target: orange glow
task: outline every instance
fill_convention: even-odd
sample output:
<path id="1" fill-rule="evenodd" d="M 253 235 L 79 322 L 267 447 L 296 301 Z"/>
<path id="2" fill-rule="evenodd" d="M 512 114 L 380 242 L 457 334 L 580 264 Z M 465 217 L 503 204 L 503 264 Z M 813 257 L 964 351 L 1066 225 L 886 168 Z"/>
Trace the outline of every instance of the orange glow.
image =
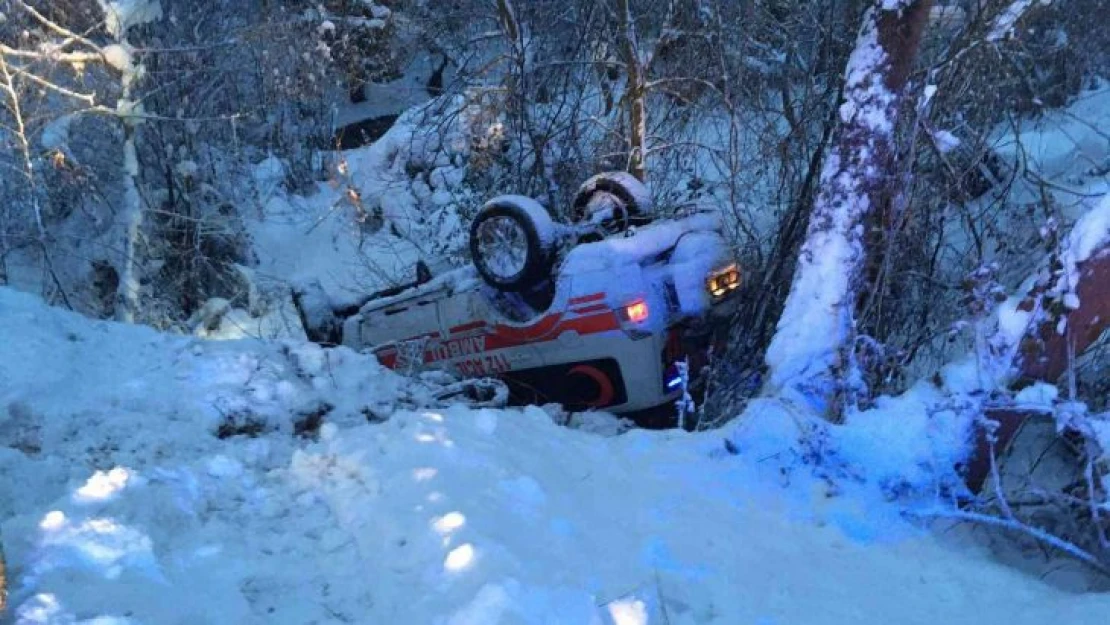
<path id="1" fill-rule="evenodd" d="M 741 280 L 740 270 L 738 264 L 732 264 L 725 268 L 710 275 L 707 281 L 707 287 L 714 298 L 719 298 L 730 292 L 739 288 Z"/>
<path id="2" fill-rule="evenodd" d="M 624 308 L 624 312 L 627 319 L 632 322 L 637 323 L 647 320 L 649 313 L 648 307 L 645 301 L 641 300 L 628 305 Z"/>

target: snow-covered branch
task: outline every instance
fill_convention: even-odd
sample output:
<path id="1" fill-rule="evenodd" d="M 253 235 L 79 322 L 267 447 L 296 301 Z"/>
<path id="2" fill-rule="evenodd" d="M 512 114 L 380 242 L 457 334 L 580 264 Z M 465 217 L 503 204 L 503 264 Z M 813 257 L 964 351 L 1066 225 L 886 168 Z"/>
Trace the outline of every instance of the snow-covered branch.
<path id="1" fill-rule="evenodd" d="M 1057 549 L 1081 561 L 1102 573 L 1110 575 L 1110 568 L 1089 552 L 1072 543 L 1039 528 L 1011 519 L 1001 518 L 985 514 L 955 509 L 931 509 L 933 510 L 909 511 L 908 514 L 924 518 L 940 518 L 977 523 L 1000 528 L 1024 534 L 1044 544 Z"/>
<path id="2" fill-rule="evenodd" d="M 90 106 L 95 104 L 95 93 L 83 93 L 75 91 L 43 78 L 34 73 L 15 66 L 9 66 L 10 71 L 14 74 L 26 79 L 48 90 L 84 103 Z"/>
<path id="3" fill-rule="evenodd" d="M 10 57 L 41 61 L 58 62 L 73 65 L 81 65 L 100 62 L 104 60 L 103 54 L 98 51 L 94 52 L 64 52 L 57 50 L 42 51 L 17 49 L 0 43 L 0 54 Z"/>

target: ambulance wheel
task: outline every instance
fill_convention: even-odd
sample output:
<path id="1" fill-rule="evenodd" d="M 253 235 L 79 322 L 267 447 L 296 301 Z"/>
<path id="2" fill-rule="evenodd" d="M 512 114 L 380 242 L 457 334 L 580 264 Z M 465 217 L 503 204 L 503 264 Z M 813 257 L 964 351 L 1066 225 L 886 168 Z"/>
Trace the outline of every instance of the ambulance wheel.
<path id="1" fill-rule="evenodd" d="M 586 223 L 595 222 L 616 227 L 621 231 L 632 223 L 642 221 L 649 217 L 652 208 L 651 195 L 645 184 L 628 172 L 620 171 L 598 173 L 587 180 L 579 187 L 571 208 L 571 220 L 576 223 Z"/>
<path id="2" fill-rule="evenodd" d="M 555 254 L 555 225 L 547 212 L 537 201 L 521 196 L 499 196 L 486 203 L 473 222 L 470 231 L 470 252 L 477 271 L 489 285 L 504 291 L 522 291 L 550 276 Z"/>

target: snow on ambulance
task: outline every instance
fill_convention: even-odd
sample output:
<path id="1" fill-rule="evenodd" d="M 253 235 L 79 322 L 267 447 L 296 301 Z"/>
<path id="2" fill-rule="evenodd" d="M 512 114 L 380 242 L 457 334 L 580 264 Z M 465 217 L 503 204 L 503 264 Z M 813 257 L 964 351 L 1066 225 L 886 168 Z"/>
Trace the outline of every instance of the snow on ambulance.
<path id="1" fill-rule="evenodd" d="M 688 388 L 696 384 L 711 343 L 735 308 L 741 272 L 721 233 L 720 217 L 712 212 L 690 211 L 673 219 L 649 219 L 651 197 L 641 182 L 625 172 L 608 172 L 589 178 L 579 190 L 571 210 L 572 224 L 556 224 L 538 201 L 522 196 L 504 195 L 489 200 L 473 221 L 469 237 L 472 264 L 434 278 L 419 264 L 417 282 L 374 294 L 347 308 L 320 306 L 321 291 L 314 306 L 307 290 L 294 295 L 310 338 L 374 352 L 385 366 L 404 371 L 437 367 L 467 378 L 496 377 L 505 381 L 516 401 L 531 403 L 559 402 L 571 409 L 602 408 L 615 413 L 630 413 L 674 402 L 684 390 L 680 362 L 689 362 Z"/>

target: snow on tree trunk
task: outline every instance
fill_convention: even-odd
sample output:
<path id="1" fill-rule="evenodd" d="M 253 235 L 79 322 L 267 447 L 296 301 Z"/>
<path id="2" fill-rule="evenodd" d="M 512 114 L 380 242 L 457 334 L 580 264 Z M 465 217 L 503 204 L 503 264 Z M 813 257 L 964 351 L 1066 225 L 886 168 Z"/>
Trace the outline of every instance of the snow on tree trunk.
<path id="1" fill-rule="evenodd" d="M 115 314 L 118 321 L 132 323 L 136 320 L 140 307 L 141 284 L 138 248 L 143 222 L 142 202 L 138 188 L 138 162 L 135 141 L 135 125 L 129 120 L 124 120 L 125 138 L 123 150 L 124 184 L 124 217 L 125 229 L 122 268 L 118 289 Z M 124 98 L 129 96 L 128 90 L 125 90 Z"/>
<path id="2" fill-rule="evenodd" d="M 116 297 L 115 315 L 117 320 L 130 323 L 136 320 L 140 308 L 141 270 L 138 249 L 143 225 L 144 213 L 138 184 L 139 172 L 136 144 L 137 127 L 141 120 L 142 105 L 133 99 L 133 92 L 137 82 L 143 75 L 143 66 L 134 62 L 133 50 L 127 39 L 128 30 L 134 26 L 162 18 L 160 3 L 156 0 L 97 0 L 105 14 L 105 27 L 117 43 L 101 50 L 105 61 L 120 72 L 121 92 L 116 108 L 122 119 L 124 134 L 122 161 L 124 192 L 123 199 L 124 241 L 119 284 Z"/>
<path id="3" fill-rule="evenodd" d="M 980 357 L 980 383 L 990 390 L 1037 381 L 1055 384 L 1068 369 L 1073 359 L 1091 347 L 1110 326 L 1110 194 L 1078 220 L 1051 262 L 1047 272 L 1030 280 L 1023 294 L 1010 298 L 996 310 L 997 327 L 985 345 L 986 353 Z M 1004 450 L 1026 420 L 1040 411 L 1014 406 L 987 409 L 986 416 L 999 425 L 990 432 L 977 432 L 976 449 L 968 463 L 967 485 L 977 493 L 993 469 L 992 456 Z"/>
<path id="4" fill-rule="evenodd" d="M 629 108 L 629 145 L 630 149 L 629 172 L 642 181 L 646 181 L 646 137 L 647 133 L 646 104 L 647 86 L 629 0 L 618 0 L 618 13 L 620 21 L 622 55 L 626 70 L 628 84 L 625 97 Z"/>
<path id="5" fill-rule="evenodd" d="M 1053 383 L 1062 376 L 1069 364 L 1069 353 L 1079 355 L 1094 343 L 1110 325 L 1110 194 L 1079 219 L 1052 259 L 1046 274 L 1035 278 L 1022 296 L 1010 299 L 998 309 L 998 331 L 990 339 L 991 354 L 1001 360 L 993 381 L 1004 387 L 1016 382 L 1038 380 Z"/>
<path id="6" fill-rule="evenodd" d="M 766 357 L 769 370 L 767 391 L 798 399 L 836 421 L 863 388 L 852 357 L 855 330 L 854 310 L 865 253 L 863 242 L 863 220 L 877 205 L 887 185 L 894 152 L 894 135 L 900 95 L 906 82 L 930 10 L 931 0 L 876 0 L 863 17 L 863 23 L 846 70 L 845 99 L 839 110 L 840 123 L 833 149 L 822 170 L 820 186 L 790 292 Z"/>

